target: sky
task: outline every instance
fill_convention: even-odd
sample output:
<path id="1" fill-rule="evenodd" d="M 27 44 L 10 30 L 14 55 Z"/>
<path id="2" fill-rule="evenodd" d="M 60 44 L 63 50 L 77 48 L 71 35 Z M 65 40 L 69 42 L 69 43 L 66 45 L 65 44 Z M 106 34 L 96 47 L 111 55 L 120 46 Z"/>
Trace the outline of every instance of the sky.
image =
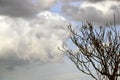
<path id="1" fill-rule="evenodd" d="M 57 48 L 62 46 L 63 42 L 67 42 L 69 35 L 67 31 L 67 25 L 70 24 L 77 25 L 83 21 L 91 21 L 98 25 L 100 24 L 105 25 L 106 22 L 110 22 L 113 23 L 113 15 L 115 11 L 116 19 L 116 24 L 120 25 L 120 3 L 119 1 L 111 0 L 0 0 L 0 80 L 89 80 L 87 79 L 92 80 L 92 78 L 81 73 L 71 61 Z M 71 45 L 68 40 L 69 45 L 71 46 Z"/>

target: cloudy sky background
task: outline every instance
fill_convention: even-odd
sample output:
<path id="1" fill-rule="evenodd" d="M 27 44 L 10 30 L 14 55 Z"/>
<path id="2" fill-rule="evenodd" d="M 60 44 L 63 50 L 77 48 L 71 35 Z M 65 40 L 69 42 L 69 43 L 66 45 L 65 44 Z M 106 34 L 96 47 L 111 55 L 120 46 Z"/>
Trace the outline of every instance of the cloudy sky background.
<path id="1" fill-rule="evenodd" d="M 86 76 L 78 71 L 68 58 L 64 56 L 62 52 L 58 50 L 58 49 L 67 38 L 68 36 L 67 31 L 65 30 L 67 25 L 70 23 L 77 25 L 78 24 L 82 21 L 91 21 L 96 23 L 97 24 L 104 24 L 107 22 L 113 22 L 113 12 L 115 12 L 116 16 L 116 23 L 120 25 L 120 3 L 119 1 L 107 0 L 0 0 L 0 80 L 88 80 L 92 80 L 92 78 L 90 79 L 90 77 Z"/>

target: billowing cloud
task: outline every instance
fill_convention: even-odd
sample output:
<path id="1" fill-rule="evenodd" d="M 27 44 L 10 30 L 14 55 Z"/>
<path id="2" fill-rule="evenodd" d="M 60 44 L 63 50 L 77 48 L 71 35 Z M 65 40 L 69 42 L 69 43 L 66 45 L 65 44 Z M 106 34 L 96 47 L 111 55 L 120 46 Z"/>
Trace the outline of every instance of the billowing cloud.
<path id="1" fill-rule="evenodd" d="M 98 23 L 103 23 L 101 24 L 105 23 L 104 24 L 107 22 L 113 22 L 114 18 L 113 20 L 114 17 L 113 14 L 115 11 L 116 19 L 116 23 L 119 24 L 120 24 L 120 2 L 118 1 L 110 1 L 104 0 L 106 1 L 101 1 L 97 3 L 96 3 L 85 1 L 81 4 L 79 6 L 69 5 L 71 4 L 65 5 L 62 7 L 62 12 L 71 19 L 73 20 L 80 21 L 90 21 Z"/>
<path id="2" fill-rule="evenodd" d="M 0 0 L 0 15 L 6 15 L 14 17 L 32 17 L 36 15 L 36 14 L 42 10 L 46 10 L 50 8 L 52 6 L 53 6 L 56 1 L 57 0 Z"/>
<path id="3" fill-rule="evenodd" d="M 7 66 L 7 68 L 12 69 L 12 66 L 15 66 L 25 64 L 28 62 L 33 61 L 37 61 L 43 63 L 49 62 L 62 61 L 61 56 L 60 58 L 61 53 L 62 52 L 58 50 L 58 47 L 62 45 L 63 40 L 66 38 L 66 33 L 65 29 L 67 22 L 63 17 L 58 15 L 58 14 L 46 11 L 38 14 L 37 17 L 31 20 L 26 20 L 22 18 L 12 18 L 4 16 L 0 16 L 0 65 Z"/>

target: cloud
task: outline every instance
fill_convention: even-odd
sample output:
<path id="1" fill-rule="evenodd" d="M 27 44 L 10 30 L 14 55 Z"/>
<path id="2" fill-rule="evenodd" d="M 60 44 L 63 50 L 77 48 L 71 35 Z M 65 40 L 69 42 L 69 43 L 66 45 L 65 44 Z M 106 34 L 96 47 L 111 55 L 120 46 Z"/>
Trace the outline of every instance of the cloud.
<path id="1" fill-rule="evenodd" d="M 110 1 L 110 0 L 85 0 L 91 2 L 91 3 L 102 2 L 102 1 Z M 111 0 L 112 1 L 112 0 Z M 114 1 L 114 0 L 113 0 Z"/>
<path id="2" fill-rule="evenodd" d="M 36 15 L 36 14 L 42 10 L 47 10 L 52 6 L 53 6 L 56 1 L 57 0 L 0 0 L 0 13 L 1 15 L 5 15 L 15 17 L 32 17 Z"/>
<path id="3" fill-rule="evenodd" d="M 81 21 L 90 21 L 95 22 L 101 24 L 105 24 L 107 22 L 113 22 L 114 18 L 113 20 L 113 12 L 115 12 L 116 16 L 116 23 L 119 24 L 120 24 L 120 12 L 119 14 L 120 10 L 120 2 L 116 1 L 102 1 L 97 3 L 87 2 L 89 1 L 84 1 L 83 3 L 78 6 L 70 5 L 71 4 L 65 5 L 62 7 L 62 12 L 72 20 Z"/>
<path id="4" fill-rule="evenodd" d="M 60 58 L 61 53 L 62 52 L 58 50 L 58 47 L 62 45 L 63 40 L 65 39 L 67 35 L 66 34 L 65 27 L 67 23 L 67 22 L 63 17 L 58 15 L 59 14 L 48 12 L 50 11 L 45 11 L 38 14 L 37 17 L 31 20 L 26 20 L 22 18 L 12 18 L 4 16 L 0 16 L 0 37 L 0 66 L 2 63 L 4 67 L 6 65 L 9 69 L 13 69 L 10 67 L 17 66 L 31 62 L 39 62 L 43 63 L 50 62 L 62 61 L 61 56 Z"/>
<path id="5" fill-rule="evenodd" d="M 18 55 L 15 55 L 17 54 L 12 51 L 9 51 L 9 54 L 5 55 L 7 56 L 1 57 L 0 58 L 0 65 L 1 65 L 0 69 L 5 69 L 11 71 L 13 71 L 16 67 L 20 66 L 19 67 L 24 65 L 28 65 L 29 63 L 29 61 L 24 59 L 19 58 Z"/>
<path id="6" fill-rule="evenodd" d="M 68 60 L 67 63 L 54 63 L 42 65 L 40 66 L 36 64 L 31 64 L 19 67 L 16 67 L 16 69 L 12 71 L 4 70 L 5 69 L 0 70 L 0 79 L 5 80 L 22 80 L 20 79 L 25 80 L 80 80 L 78 79 L 84 80 L 88 80 L 89 77 L 89 80 L 91 80 L 93 79 L 88 76 L 86 76 L 80 72 L 79 71 L 72 63 L 71 61 L 69 62 Z"/>
<path id="7" fill-rule="evenodd" d="M 83 1 L 81 0 L 59 0 L 64 3 L 69 3 L 79 1 Z"/>

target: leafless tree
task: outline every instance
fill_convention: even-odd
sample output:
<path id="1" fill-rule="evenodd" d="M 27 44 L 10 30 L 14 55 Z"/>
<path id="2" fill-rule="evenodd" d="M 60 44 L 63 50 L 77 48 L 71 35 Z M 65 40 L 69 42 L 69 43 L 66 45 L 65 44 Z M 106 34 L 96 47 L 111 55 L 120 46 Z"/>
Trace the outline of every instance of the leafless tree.
<path id="1" fill-rule="evenodd" d="M 67 53 L 67 55 L 80 71 L 86 74 L 91 76 L 92 77 L 96 80 L 118 80 L 118 79 L 120 75 L 120 35 L 119 31 L 115 26 L 107 25 L 108 26 L 93 27 L 92 23 L 87 22 L 87 23 L 84 24 L 78 29 L 77 30 L 72 28 L 72 25 L 70 25 L 69 24 L 68 29 L 70 33 L 70 38 L 73 44 L 71 46 L 74 44 L 77 50 L 75 51 L 69 48 L 63 47 L 63 51 Z M 69 45 L 68 47 L 70 47 Z"/>

